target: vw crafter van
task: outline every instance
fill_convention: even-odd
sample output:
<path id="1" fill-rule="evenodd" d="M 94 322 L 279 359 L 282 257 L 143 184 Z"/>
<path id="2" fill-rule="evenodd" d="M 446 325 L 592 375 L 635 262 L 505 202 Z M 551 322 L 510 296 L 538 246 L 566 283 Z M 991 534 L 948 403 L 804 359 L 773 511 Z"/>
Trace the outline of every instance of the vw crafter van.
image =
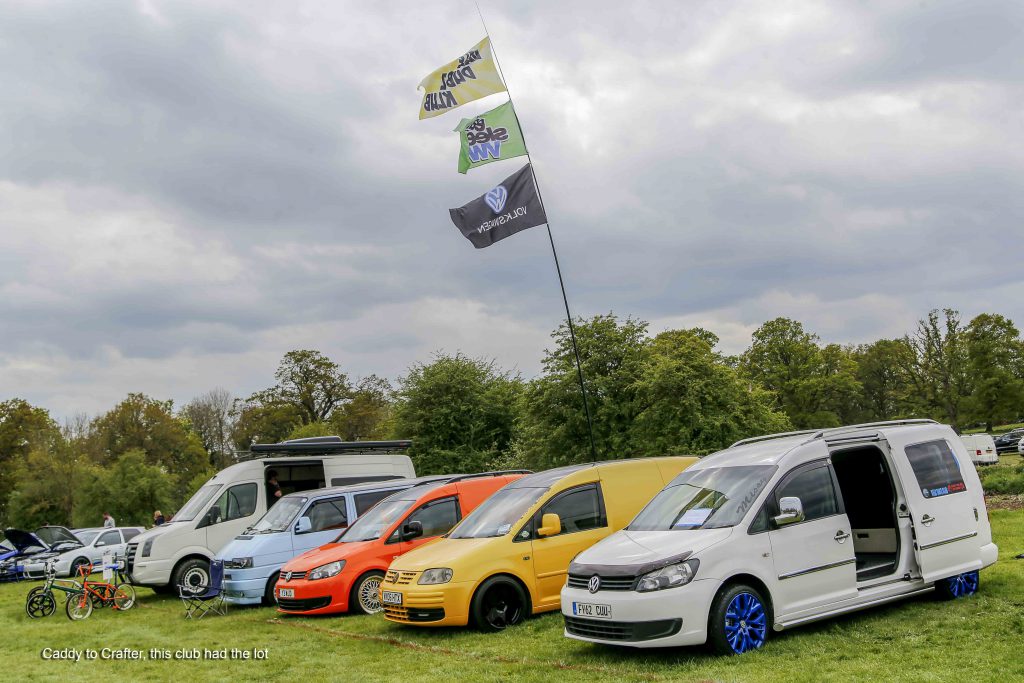
<path id="1" fill-rule="evenodd" d="M 565 581 L 569 562 L 576 554 L 624 526 L 665 484 L 698 459 L 690 457 L 663 457 L 587 464 L 554 469 L 526 476 L 505 486 L 474 510 L 446 536 L 393 560 L 380 587 L 385 618 L 396 623 L 421 626 L 462 626 L 472 623 L 482 630 L 495 631 L 517 623 L 528 615 L 559 609 L 559 592 Z"/>
<path id="2" fill-rule="evenodd" d="M 209 560 L 233 538 L 261 518 L 275 501 L 269 499 L 267 483 L 269 470 L 275 471 L 282 494 L 333 486 L 415 477 L 410 457 L 398 453 L 411 445 L 410 441 L 344 442 L 338 437 L 316 437 L 273 444 L 255 444 L 251 449 L 253 456 L 266 456 L 234 464 L 219 472 L 198 490 L 167 523 L 136 536 L 126 550 L 127 569 L 133 584 L 148 586 L 159 592 L 170 592 L 176 586 L 201 586 L 210 584 Z"/>
<path id="3" fill-rule="evenodd" d="M 932 591 L 951 598 L 975 593 L 979 584 L 979 571 L 997 560 L 979 478 L 963 443 L 951 428 L 923 419 L 768 436 L 747 440 L 705 458 L 672 481 L 625 529 L 580 554 L 571 564 L 561 603 L 568 638 L 645 648 L 709 643 L 720 653 L 742 653 L 762 646 L 771 632 Z"/>
<path id="4" fill-rule="evenodd" d="M 348 612 L 371 613 L 380 612 L 379 587 L 386 570 L 393 559 L 446 533 L 460 520 L 501 487 L 523 476 L 523 471 L 509 471 L 455 476 L 420 482 L 388 497 L 359 519 L 335 540 L 293 559 L 283 567 L 277 585 L 278 612 L 294 614 L 323 614 Z"/>

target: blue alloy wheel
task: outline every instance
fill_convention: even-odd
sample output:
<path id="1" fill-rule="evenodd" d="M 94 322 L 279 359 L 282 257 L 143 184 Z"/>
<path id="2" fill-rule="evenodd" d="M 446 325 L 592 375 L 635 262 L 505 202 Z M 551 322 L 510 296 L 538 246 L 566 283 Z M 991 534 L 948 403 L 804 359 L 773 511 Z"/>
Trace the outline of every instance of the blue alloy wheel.
<path id="1" fill-rule="evenodd" d="M 760 648 L 765 642 L 767 633 L 766 613 L 764 607 L 758 598 L 750 593 L 744 592 L 736 595 L 730 602 L 725 614 L 724 630 L 727 642 L 736 654 L 741 654 L 754 649 Z M 975 573 L 975 589 L 977 584 Z"/>
<path id="2" fill-rule="evenodd" d="M 950 596 L 954 598 L 958 598 L 973 594 L 977 592 L 979 583 L 979 575 L 977 571 L 962 574 L 945 579 Z"/>

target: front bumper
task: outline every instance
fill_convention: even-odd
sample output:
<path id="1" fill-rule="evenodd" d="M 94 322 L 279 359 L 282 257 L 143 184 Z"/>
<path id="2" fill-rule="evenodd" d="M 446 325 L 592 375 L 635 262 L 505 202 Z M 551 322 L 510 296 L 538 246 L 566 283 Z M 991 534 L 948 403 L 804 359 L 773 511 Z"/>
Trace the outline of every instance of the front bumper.
<path id="1" fill-rule="evenodd" d="M 225 602 L 236 605 L 258 605 L 262 603 L 267 583 L 271 575 L 281 567 L 263 566 L 246 569 L 232 569 L 225 567 L 223 585 Z"/>
<path id="2" fill-rule="evenodd" d="M 333 577 L 311 581 L 303 579 L 294 579 L 290 581 L 278 580 L 275 589 L 275 596 L 278 602 L 278 612 L 288 614 L 302 614 L 306 615 L 340 613 L 348 612 L 352 578 L 351 573 L 343 571 L 342 573 Z M 289 589 L 293 591 L 293 597 L 281 598 L 280 589 Z"/>
<path id="3" fill-rule="evenodd" d="M 147 586 L 165 586 L 169 584 L 173 567 L 173 560 L 156 560 L 149 558 L 140 558 L 137 553 L 135 558 L 131 565 L 129 577 L 133 584 Z"/>
<path id="4" fill-rule="evenodd" d="M 712 601 L 721 585 L 716 579 L 693 580 L 685 586 L 646 593 L 631 591 L 601 591 L 593 593 L 583 589 L 564 587 L 561 593 L 562 613 L 566 620 L 565 636 L 582 641 L 641 648 L 682 646 L 703 644 L 707 639 L 707 624 Z M 574 614 L 574 603 L 609 605 L 612 619 L 595 619 Z"/>
<path id="5" fill-rule="evenodd" d="M 381 583 L 381 599 L 386 619 L 395 623 L 418 626 L 464 626 L 468 624 L 469 606 L 475 586 L 475 582 L 469 581 L 430 585 L 420 585 L 413 582 L 404 584 L 386 581 Z M 394 592 L 402 594 L 402 601 L 401 605 L 384 603 L 383 592 Z"/>

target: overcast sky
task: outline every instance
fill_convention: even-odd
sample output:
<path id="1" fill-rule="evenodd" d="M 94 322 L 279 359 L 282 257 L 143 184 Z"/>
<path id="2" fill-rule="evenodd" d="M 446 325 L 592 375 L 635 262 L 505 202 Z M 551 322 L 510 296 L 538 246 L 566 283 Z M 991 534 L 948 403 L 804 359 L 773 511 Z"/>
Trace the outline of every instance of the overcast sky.
<path id="1" fill-rule="evenodd" d="M 355 377 L 375 373 L 392 378 L 438 349 L 487 357 L 532 377 L 563 311 L 546 233 L 538 227 L 477 252 L 449 221 L 447 209 L 475 198 L 520 167 L 518 159 L 458 175 L 456 122 L 505 101 L 500 94 L 426 121 L 417 121 L 420 79 L 477 43 L 484 33 L 472 1 L 402 2 L 48 2 L 4 0 L 0 19 L 0 400 L 19 395 L 61 416 L 105 411 L 131 390 L 182 403 L 218 385 L 240 396 L 271 385 L 277 361 L 290 348 L 319 348 Z M 632 314 L 660 329 L 700 324 L 718 333 L 725 352 L 741 352 L 759 323 L 779 315 L 797 318 L 828 341 L 857 343 L 904 334 L 932 307 L 998 312 L 1024 324 L 1024 38 L 1023 2 L 587 2 L 480 2 L 531 148 L 575 315 Z"/>

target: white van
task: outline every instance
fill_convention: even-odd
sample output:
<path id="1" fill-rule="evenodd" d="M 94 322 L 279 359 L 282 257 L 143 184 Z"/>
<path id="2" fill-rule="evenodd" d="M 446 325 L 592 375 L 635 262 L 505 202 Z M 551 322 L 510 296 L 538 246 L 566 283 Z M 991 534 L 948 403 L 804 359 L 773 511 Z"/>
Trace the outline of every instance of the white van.
<path id="1" fill-rule="evenodd" d="M 771 630 L 780 631 L 805 623 L 935 590 L 946 597 L 959 597 L 977 591 L 980 571 L 997 560 L 980 481 L 962 441 L 951 428 L 924 419 L 750 438 L 709 456 L 687 469 L 654 498 L 627 527 L 580 554 L 572 563 L 560 599 L 567 637 L 594 642 L 647 648 L 711 643 L 720 653 L 742 653 L 762 646 Z"/>
<path id="2" fill-rule="evenodd" d="M 982 434 L 965 434 L 960 436 L 968 452 L 973 463 L 977 465 L 981 465 L 998 464 L 999 458 L 994 439 L 990 434 L 980 433 Z"/>
<path id="3" fill-rule="evenodd" d="M 152 587 L 159 592 L 169 592 L 179 585 L 199 586 L 209 584 L 209 562 L 224 545 L 262 517 L 268 508 L 268 472 L 275 471 L 282 494 L 335 486 L 415 477 L 414 467 L 408 455 L 396 454 L 412 445 L 410 441 L 345 442 L 337 437 L 315 437 L 272 444 L 252 445 L 252 454 L 269 456 L 237 463 L 219 472 L 198 490 L 166 524 L 147 531 L 133 539 L 126 551 L 128 573 L 134 584 Z"/>

